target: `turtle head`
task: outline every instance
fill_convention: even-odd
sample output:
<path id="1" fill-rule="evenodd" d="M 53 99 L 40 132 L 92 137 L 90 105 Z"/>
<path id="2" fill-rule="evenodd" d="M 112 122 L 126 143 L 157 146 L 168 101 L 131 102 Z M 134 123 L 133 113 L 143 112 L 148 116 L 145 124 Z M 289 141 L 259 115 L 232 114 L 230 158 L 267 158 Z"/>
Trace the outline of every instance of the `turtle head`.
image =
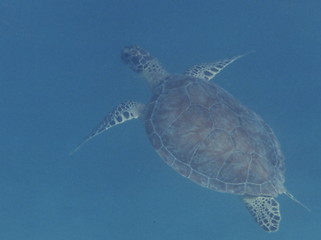
<path id="1" fill-rule="evenodd" d="M 121 53 L 121 57 L 122 61 L 128 65 L 133 71 L 138 73 L 140 74 L 147 79 L 151 87 L 153 87 L 157 85 L 162 79 L 169 75 L 164 69 L 156 58 L 153 57 L 150 53 L 138 46 L 128 46 L 123 49 Z"/>
<path id="2" fill-rule="evenodd" d="M 128 65 L 132 70 L 138 73 L 142 73 L 147 67 L 148 63 L 154 59 L 150 54 L 150 53 L 138 46 L 130 46 L 124 48 L 121 53 L 121 57 L 122 61 Z"/>

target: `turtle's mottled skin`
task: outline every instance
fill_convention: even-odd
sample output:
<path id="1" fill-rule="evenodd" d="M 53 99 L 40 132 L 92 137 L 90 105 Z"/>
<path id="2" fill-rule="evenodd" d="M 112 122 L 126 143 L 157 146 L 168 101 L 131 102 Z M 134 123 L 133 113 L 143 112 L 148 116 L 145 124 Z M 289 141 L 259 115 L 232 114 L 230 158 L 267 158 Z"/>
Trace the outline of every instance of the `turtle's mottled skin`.
<path id="1" fill-rule="evenodd" d="M 74 151 L 78 150 L 81 145 L 104 131 L 116 125 L 135 118 L 140 118 L 144 121 L 146 131 L 152 145 L 163 160 L 180 174 L 185 177 L 202 186 L 213 190 L 240 195 L 256 221 L 265 231 L 273 232 L 278 230 L 281 217 L 278 203 L 274 197 L 284 193 L 294 199 L 287 191 L 284 186 L 284 159 L 278 142 L 272 130 L 260 117 L 237 100 L 223 89 L 209 81 L 225 67 L 242 56 L 239 56 L 211 63 L 197 65 L 187 70 L 184 74 L 178 75 L 169 74 L 156 59 L 143 49 L 137 46 L 123 48 L 121 59 L 134 71 L 145 77 L 149 84 L 153 94 L 151 100 L 146 105 L 130 101 L 125 102 L 116 107 L 114 111 L 107 115 L 99 126 L 90 133 L 87 137 Z"/>

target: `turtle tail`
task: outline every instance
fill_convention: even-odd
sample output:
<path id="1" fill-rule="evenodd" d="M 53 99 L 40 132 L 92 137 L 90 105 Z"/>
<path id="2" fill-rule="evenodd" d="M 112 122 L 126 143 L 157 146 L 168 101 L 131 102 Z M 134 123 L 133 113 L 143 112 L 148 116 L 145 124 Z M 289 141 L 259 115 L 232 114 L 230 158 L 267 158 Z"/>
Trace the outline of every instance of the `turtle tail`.
<path id="1" fill-rule="evenodd" d="M 307 206 L 302 203 L 291 194 L 290 192 L 286 191 L 285 190 L 284 194 L 289 197 L 289 198 L 295 202 L 308 211 L 311 212 L 311 211 Z"/>

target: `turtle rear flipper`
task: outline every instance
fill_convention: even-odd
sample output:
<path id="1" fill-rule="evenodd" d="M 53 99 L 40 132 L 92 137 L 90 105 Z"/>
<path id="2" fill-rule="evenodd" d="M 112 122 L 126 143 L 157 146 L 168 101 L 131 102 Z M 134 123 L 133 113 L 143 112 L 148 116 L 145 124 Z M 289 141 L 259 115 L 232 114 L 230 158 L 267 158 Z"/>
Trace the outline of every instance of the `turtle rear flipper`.
<path id="1" fill-rule="evenodd" d="M 279 203 L 272 197 L 258 196 L 260 197 L 244 197 L 243 200 L 245 203 L 247 208 L 256 221 L 265 231 L 270 232 L 274 232 L 278 231 L 281 218 L 279 207 Z"/>
<path id="2" fill-rule="evenodd" d="M 103 132 L 119 124 L 121 124 L 129 120 L 139 118 L 142 114 L 144 108 L 144 104 L 139 103 L 131 101 L 125 101 L 117 106 L 116 108 L 107 115 L 105 117 L 101 123 L 95 128 L 91 131 L 91 132 L 74 150 L 70 152 L 70 156 L 71 155 L 80 149 L 82 145 Z"/>

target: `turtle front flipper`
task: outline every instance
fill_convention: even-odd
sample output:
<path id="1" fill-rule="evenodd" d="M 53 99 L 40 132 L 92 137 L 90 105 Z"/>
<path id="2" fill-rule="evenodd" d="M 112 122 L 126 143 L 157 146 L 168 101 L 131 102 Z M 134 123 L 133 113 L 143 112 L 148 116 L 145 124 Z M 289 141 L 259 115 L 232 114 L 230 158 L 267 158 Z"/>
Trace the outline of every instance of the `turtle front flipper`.
<path id="1" fill-rule="evenodd" d="M 188 69 L 184 74 L 185 75 L 191 76 L 205 80 L 209 81 L 213 78 L 222 70 L 230 64 L 237 60 L 238 59 L 248 54 L 249 53 L 245 54 L 226 59 L 211 63 L 207 63 L 196 65 Z"/>
<path id="2" fill-rule="evenodd" d="M 79 150 L 83 144 L 84 144 L 93 138 L 105 131 L 119 124 L 125 123 L 124 122 L 132 119 L 136 119 L 141 116 L 144 108 L 144 104 L 139 103 L 131 101 L 125 101 L 117 106 L 114 110 L 107 115 L 105 117 L 101 123 L 95 128 L 92 131 L 70 154 L 72 154 Z"/>
<path id="3" fill-rule="evenodd" d="M 281 218 L 279 207 L 279 203 L 272 197 L 259 196 L 257 197 L 244 197 L 243 200 L 245 203 L 247 208 L 256 221 L 265 231 L 270 232 L 274 232 L 278 231 Z"/>

